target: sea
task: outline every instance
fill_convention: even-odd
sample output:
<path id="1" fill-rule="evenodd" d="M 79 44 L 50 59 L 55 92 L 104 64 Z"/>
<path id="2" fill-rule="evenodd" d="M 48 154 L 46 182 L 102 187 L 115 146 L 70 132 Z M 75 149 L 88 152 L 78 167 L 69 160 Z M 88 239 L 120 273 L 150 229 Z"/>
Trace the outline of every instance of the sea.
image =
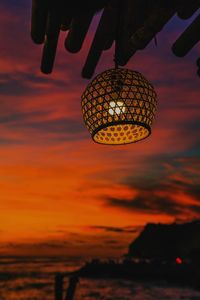
<path id="1" fill-rule="evenodd" d="M 64 259 L 62 258 L 32 258 L 0 258 L 0 300 L 54 300 L 54 279 L 56 274 L 64 272 L 70 272 L 79 268 L 83 263 L 83 259 L 77 258 Z M 194 290 L 188 287 L 171 286 L 165 282 L 144 282 L 119 279 L 98 280 L 96 279 L 81 279 L 78 284 L 74 300 L 163 300 L 180 300 L 178 299 L 200 300 L 200 291 Z M 68 281 L 66 278 L 64 286 L 66 291 Z"/>

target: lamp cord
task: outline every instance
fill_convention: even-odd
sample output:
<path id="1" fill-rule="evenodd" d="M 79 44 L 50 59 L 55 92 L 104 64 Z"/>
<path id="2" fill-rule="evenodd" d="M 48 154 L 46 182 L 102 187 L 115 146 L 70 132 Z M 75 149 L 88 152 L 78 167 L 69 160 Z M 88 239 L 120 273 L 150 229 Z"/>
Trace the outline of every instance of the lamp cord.
<path id="1" fill-rule="evenodd" d="M 119 67 L 117 60 L 118 59 L 118 55 L 117 55 L 119 51 L 119 42 L 120 26 L 120 19 L 121 5 L 122 1 L 120 0 L 118 0 L 117 9 L 117 17 L 116 28 L 115 45 L 115 52 L 114 57 L 115 69 L 118 69 Z"/>
<path id="2" fill-rule="evenodd" d="M 117 64 L 116 56 L 114 57 L 115 69 L 118 69 L 119 67 L 118 62 Z"/>

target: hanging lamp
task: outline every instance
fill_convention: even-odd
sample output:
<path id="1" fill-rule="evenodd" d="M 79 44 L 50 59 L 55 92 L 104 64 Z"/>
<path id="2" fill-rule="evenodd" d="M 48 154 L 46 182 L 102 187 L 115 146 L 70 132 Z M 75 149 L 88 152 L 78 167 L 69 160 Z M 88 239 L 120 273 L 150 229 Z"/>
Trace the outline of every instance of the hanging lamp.
<path id="1" fill-rule="evenodd" d="M 81 102 L 84 121 L 94 141 L 101 144 L 113 145 L 117 145 L 133 143 L 147 138 L 151 133 L 151 128 L 155 115 L 157 103 L 157 96 L 153 87 L 143 75 L 136 71 L 118 67 L 119 44 L 120 38 L 119 39 L 121 22 L 120 18 L 121 10 L 119 5 L 118 24 L 116 29 L 115 50 L 115 68 L 107 70 L 96 76 L 83 92 Z"/>
<path id="2" fill-rule="evenodd" d="M 120 68 L 116 68 L 107 70 L 96 76 L 93 80 L 87 87 L 82 96 L 82 108 L 84 121 L 95 142 L 102 144 L 118 145 L 131 143 L 139 141 L 149 136 L 151 132 L 151 126 L 155 116 L 157 100 L 156 92 L 151 84 L 147 81 L 143 75 L 136 71 Z"/>

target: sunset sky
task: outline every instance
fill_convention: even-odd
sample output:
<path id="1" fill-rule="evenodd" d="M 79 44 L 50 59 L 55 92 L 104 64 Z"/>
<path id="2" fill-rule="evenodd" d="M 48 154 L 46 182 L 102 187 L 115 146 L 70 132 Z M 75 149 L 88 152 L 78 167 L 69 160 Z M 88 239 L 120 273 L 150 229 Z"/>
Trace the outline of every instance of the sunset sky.
<path id="1" fill-rule="evenodd" d="M 200 78 L 196 76 L 195 62 L 200 53 L 199 44 L 184 59 L 176 58 L 171 52 L 171 45 L 192 20 L 183 21 L 175 17 L 157 37 L 158 47 L 152 42 L 145 51 L 138 52 L 128 64 L 127 68 L 138 70 L 146 76 L 156 89 L 159 101 L 157 116 L 150 137 L 142 142 L 125 146 L 106 146 L 94 144 L 84 124 L 81 111 L 80 98 L 82 93 L 89 81 L 82 79 L 80 75 L 98 19 L 94 20 L 82 51 L 77 55 L 67 53 L 63 46 L 65 33 L 61 34 L 53 74 L 44 76 L 40 71 L 41 47 L 34 45 L 30 38 L 30 1 L 1 0 L 0 36 L 1 40 L 0 49 L 0 255 L 120 255 L 125 253 L 128 245 L 147 222 L 164 222 L 185 221 L 200 217 Z M 113 49 L 103 55 L 96 71 L 97 73 L 113 66 Z"/>

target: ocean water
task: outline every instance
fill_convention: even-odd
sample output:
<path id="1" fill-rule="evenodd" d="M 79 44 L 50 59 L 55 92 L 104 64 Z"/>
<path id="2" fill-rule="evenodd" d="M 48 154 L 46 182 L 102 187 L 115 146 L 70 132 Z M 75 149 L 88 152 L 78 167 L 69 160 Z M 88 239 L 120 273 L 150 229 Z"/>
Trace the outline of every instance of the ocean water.
<path id="1" fill-rule="evenodd" d="M 83 263 L 78 259 L 63 260 L 59 259 L 32 259 L 0 258 L 0 300 L 54 300 L 54 278 L 56 273 L 61 272 L 68 272 L 76 269 Z M 74 300 L 163 300 L 200 300 L 200 292 L 186 287 L 182 288 L 174 286 L 170 286 L 164 282 L 143 282 L 123 280 L 115 279 L 117 280 L 91 280 L 81 279 L 78 285 Z M 67 288 L 67 279 L 65 285 Z"/>

